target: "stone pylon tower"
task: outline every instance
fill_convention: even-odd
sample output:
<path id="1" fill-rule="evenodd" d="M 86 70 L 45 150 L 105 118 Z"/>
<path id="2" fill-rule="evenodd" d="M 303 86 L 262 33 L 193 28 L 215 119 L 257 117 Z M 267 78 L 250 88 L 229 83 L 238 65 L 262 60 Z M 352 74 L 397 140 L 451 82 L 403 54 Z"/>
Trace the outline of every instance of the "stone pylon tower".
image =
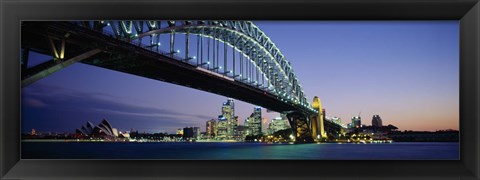
<path id="1" fill-rule="evenodd" d="M 319 137 L 323 139 L 323 138 L 327 138 L 324 127 L 324 122 L 322 109 L 322 105 L 319 97 L 315 96 L 313 99 L 312 107 L 319 112 L 317 116 L 316 114 L 313 118 L 312 116 L 312 135 L 313 135 L 315 139 L 320 140 Z"/>

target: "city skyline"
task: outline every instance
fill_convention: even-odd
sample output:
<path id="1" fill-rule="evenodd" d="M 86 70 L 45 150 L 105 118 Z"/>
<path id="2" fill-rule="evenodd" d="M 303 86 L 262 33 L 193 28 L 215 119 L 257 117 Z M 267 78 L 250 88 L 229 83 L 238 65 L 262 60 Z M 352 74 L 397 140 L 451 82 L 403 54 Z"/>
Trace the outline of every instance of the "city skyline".
<path id="1" fill-rule="evenodd" d="M 320 97 L 329 117 L 337 116 L 341 118 L 343 124 L 347 124 L 351 117 L 361 113 L 364 121 L 369 122 L 374 114 L 379 114 L 382 118 L 384 125 L 393 124 L 404 130 L 458 129 L 458 90 L 459 86 L 458 73 L 458 21 L 384 22 L 339 22 L 321 21 L 319 22 L 255 22 L 274 42 L 291 63 L 310 102 L 315 95 Z M 22 89 L 22 131 L 29 131 L 33 128 L 40 130 L 48 128 L 57 128 L 61 131 L 72 131 L 80 124 L 88 120 L 93 122 L 105 118 L 121 129 L 129 130 L 131 127 L 149 132 L 167 132 L 188 126 L 198 126 L 205 130 L 205 122 L 221 114 L 221 103 L 229 98 L 189 88 L 121 73 L 77 63 L 36 83 Z M 255 106 L 235 99 L 236 106 L 235 113 L 241 123 L 249 116 Z M 262 115 L 270 120 L 280 115 L 277 113 L 268 113 L 262 107 Z M 308 32 L 286 36 L 285 33 L 299 30 Z M 60 127 L 50 127 L 55 123 Z M 315 41 L 308 41 L 314 36 Z M 324 60 L 310 60 L 317 58 Z"/>

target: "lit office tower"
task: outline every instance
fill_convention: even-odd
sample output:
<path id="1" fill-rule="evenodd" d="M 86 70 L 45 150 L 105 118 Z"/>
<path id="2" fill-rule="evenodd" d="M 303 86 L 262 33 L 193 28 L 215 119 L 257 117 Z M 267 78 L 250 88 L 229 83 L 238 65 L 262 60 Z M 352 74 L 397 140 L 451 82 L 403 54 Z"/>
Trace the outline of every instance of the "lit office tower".
<path id="1" fill-rule="evenodd" d="M 227 139 L 233 139 L 233 138 L 235 134 L 235 128 L 238 124 L 235 119 L 234 106 L 234 104 L 233 99 L 230 98 L 226 101 L 228 102 L 224 102 L 222 108 L 222 115 L 226 120 L 226 133 Z"/>
<path id="2" fill-rule="evenodd" d="M 216 133 L 216 129 L 217 123 L 214 119 L 212 119 L 206 122 L 206 132 L 207 138 L 211 138 L 215 137 Z"/>
<path id="3" fill-rule="evenodd" d="M 200 138 L 201 130 L 200 132 L 200 127 L 193 127 L 193 138 L 198 139 Z"/>
<path id="4" fill-rule="evenodd" d="M 245 121 L 245 126 L 247 126 L 247 135 L 258 135 L 262 133 L 261 108 L 259 107 L 255 107 L 253 112 Z"/>
<path id="5" fill-rule="evenodd" d="M 274 133 L 279 131 L 282 130 L 290 129 L 291 128 L 287 119 L 286 118 L 278 117 L 273 119 L 269 125 L 269 134 L 274 134 Z"/>
<path id="6" fill-rule="evenodd" d="M 354 128 L 360 128 L 361 126 L 361 117 L 359 116 L 353 116 L 351 120 L 352 121 L 351 126 Z"/>
<path id="7" fill-rule="evenodd" d="M 227 139 L 227 129 L 228 123 L 226 118 L 221 115 L 219 116 L 218 117 L 218 121 L 216 131 L 216 139 L 223 140 Z"/>
<path id="8" fill-rule="evenodd" d="M 238 136 L 238 127 L 239 125 L 238 120 L 238 116 L 234 116 L 234 135 L 237 136 Z"/>
<path id="9" fill-rule="evenodd" d="M 269 120 L 267 118 L 263 118 L 261 119 L 262 123 L 262 134 L 268 134 L 268 132 Z"/>
<path id="10" fill-rule="evenodd" d="M 383 126 L 382 121 L 382 120 L 379 115 L 373 115 L 372 120 L 372 126 L 375 127 L 381 127 Z"/>

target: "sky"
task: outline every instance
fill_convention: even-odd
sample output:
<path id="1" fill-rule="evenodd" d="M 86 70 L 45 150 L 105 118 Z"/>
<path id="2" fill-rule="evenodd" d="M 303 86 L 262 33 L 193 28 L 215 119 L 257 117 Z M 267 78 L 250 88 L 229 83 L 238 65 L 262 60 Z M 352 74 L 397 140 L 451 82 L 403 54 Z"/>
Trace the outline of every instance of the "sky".
<path id="1" fill-rule="evenodd" d="M 266 33 L 290 62 L 309 101 L 315 96 L 319 96 L 328 117 L 341 117 L 343 124 L 349 123 L 352 116 L 361 115 L 363 124 L 370 125 L 373 114 L 380 115 L 384 125 L 392 124 L 403 130 L 422 130 L 431 131 L 449 129 L 459 129 L 459 42 L 458 21 L 255 21 L 256 25 Z M 221 105 L 229 98 L 177 85 L 149 79 L 84 64 L 77 63 L 21 89 L 22 91 L 22 132 L 29 132 L 33 128 L 41 132 L 73 132 L 88 121 L 97 124 L 105 117 L 117 130 L 124 131 L 134 128 L 142 132 L 165 132 L 174 133 L 176 129 L 188 126 L 198 126 L 205 132 L 205 122 L 221 114 Z M 255 106 L 235 99 L 235 112 L 239 117 L 240 125 L 251 114 Z M 30 67 L 52 57 L 31 54 Z M 277 113 L 268 113 L 263 109 L 262 116 L 269 120 L 280 115 Z"/>

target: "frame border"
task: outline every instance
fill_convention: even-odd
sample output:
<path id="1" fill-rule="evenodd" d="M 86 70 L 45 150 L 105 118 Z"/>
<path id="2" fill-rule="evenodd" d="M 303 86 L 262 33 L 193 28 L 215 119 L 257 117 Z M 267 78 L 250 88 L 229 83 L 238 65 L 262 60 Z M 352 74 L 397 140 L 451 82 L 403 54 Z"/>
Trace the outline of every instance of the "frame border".
<path id="1" fill-rule="evenodd" d="M 96 178 L 109 179 L 278 179 L 315 179 L 319 178 L 352 179 L 404 179 L 408 178 L 429 179 L 479 179 L 480 145 L 479 107 L 480 31 L 480 4 L 478 0 L 391 0 L 387 1 L 377 0 L 299 0 L 295 1 L 291 0 L 169 0 L 156 1 L 152 0 L 121 0 L 117 1 L 103 0 L 37 0 L 0 0 L 0 102 L 0 179 L 39 179 L 72 178 L 87 179 Z M 20 100 L 20 64 L 18 60 L 20 55 L 20 20 L 74 20 L 101 19 L 193 19 L 233 19 L 284 20 L 459 20 L 460 34 L 460 144 L 461 148 L 459 161 L 327 161 L 275 160 L 253 161 L 244 160 L 228 161 L 199 161 L 179 160 L 175 161 L 155 160 L 20 160 Z M 277 172 L 289 172 L 281 174 Z"/>

